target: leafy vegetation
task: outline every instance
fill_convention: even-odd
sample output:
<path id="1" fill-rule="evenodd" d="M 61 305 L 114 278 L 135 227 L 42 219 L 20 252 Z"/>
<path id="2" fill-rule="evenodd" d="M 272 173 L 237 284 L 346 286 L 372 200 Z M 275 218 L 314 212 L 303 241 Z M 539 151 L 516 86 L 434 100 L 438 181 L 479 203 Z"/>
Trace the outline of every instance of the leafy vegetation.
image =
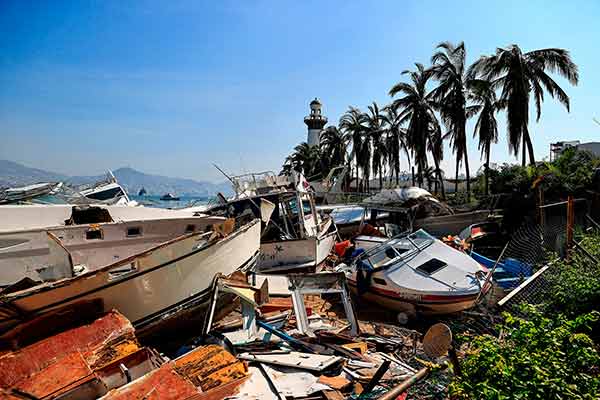
<path id="1" fill-rule="evenodd" d="M 436 47 L 429 67 L 416 62 L 414 70 L 401 72 L 407 80 L 394 84 L 388 93 L 392 98 L 390 104 L 381 106 L 373 102 L 365 113 L 352 105 L 340 119 L 337 127 L 332 126 L 325 129 L 321 146 L 314 151 L 307 151 L 307 143 L 300 144 L 286 160 L 283 171 L 297 170 L 307 175 L 325 175 L 334 166 L 347 165 L 352 167 L 352 175 L 359 189 L 368 190 L 371 177 L 378 177 L 381 186 L 384 177 L 394 177 L 397 185 L 400 180 L 400 161 L 403 156 L 416 167 L 418 184 L 441 188 L 441 197 L 445 198 L 443 179 L 440 163 L 443 159 L 443 140 L 449 140 L 456 159 L 456 175 L 463 164 L 468 178 L 470 174 L 467 151 L 467 119 L 477 117 L 473 136 L 479 139 L 479 149 L 488 171 L 492 144 L 497 142 L 498 132 L 496 117 L 499 112 L 505 112 L 509 150 L 517 155 L 522 145 L 524 166 L 527 154 L 531 165 L 535 166 L 529 121 L 529 104 L 531 99 L 535 103 L 537 120 L 541 118 L 541 108 L 545 92 L 569 109 L 569 97 L 549 74 L 558 74 L 575 86 L 578 82 L 578 69 L 565 49 L 550 48 L 525 52 L 515 45 L 497 49 L 495 54 L 482 57 L 469 66 L 465 43 L 442 42 Z M 470 179 L 467 180 L 467 199 L 470 199 Z M 482 192 L 488 193 L 487 182 Z"/>
<path id="2" fill-rule="evenodd" d="M 568 195 L 581 196 L 590 187 L 595 168 L 600 167 L 600 159 L 594 157 L 591 153 L 570 148 L 564 151 L 555 161 L 541 163 L 535 166 L 522 166 L 511 164 L 505 164 L 495 169 L 490 169 L 489 173 L 491 193 L 508 193 L 515 192 L 525 195 L 532 194 L 537 187 L 541 187 L 544 191 L 547 199 L 564 199 Z"/>
<path id="3" fill-rule="evenodd" d="M 523 304 L 520 318 L 505 312 L 503 324 L 498 327 L 503 333 L 500 338 L 488 335 L 462 338 L 466 345 L 465 358 L 461 364 L 463 375 L 456 378 L 450 386 L 450 397 L 457 399 L 597 399 L 600 392 L 600 357 L 596 343 L 600 338 L 600 266 L 593 258 L 600 259 L 600 232 L 582 235 L 581 244 L 589 254 L 575 250 L 567 260 L 557 261 L 545 275 L 547 282 L 542 294 L 544 302 L 537 306 Z"/>
<path id="4" fill-rule="evenodd" d="M 560 312 L 572 317 L 595 310 L 600 311 L 600 264 L 591 259 L 590 255 L 600 261 L 600 234 L 587 234 L 581 239 L 581 246 L 588 251 L 589 255 L 579 251 L 574 251 L 568 261 L 560 260 L 553 266 L 552 273 L 548 277 L 550 284 L 545 305 L 547 312 Z"/>
<path id="5" fill-rule="evenodd" d="M 590 325 L 598 321 L 600 313 L 594 312 L 569 319 L 561 315 L 551 318 L 545 316 L 532 306 L 528 306 L 526 312 L 528 318 L 521 318 L 506 314 L 503 328 L 504 336 L 501 340 L 489 335 L 478 336 L 470 339 L 466 358 L 461 364 L 462 376 L 451 383 L 449 390 L 450 397 L 456 399 L 596 399 L 600 389 L 600 357 L 593 342 L 587 334 L 590 330 Z"/>

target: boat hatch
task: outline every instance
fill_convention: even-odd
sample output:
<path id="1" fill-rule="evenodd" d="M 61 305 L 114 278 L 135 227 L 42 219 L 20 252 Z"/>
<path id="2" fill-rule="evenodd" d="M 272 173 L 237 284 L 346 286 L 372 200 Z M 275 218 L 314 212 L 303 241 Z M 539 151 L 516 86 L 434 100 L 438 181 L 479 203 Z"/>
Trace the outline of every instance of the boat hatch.
<path id="1" fill-rule="evenodd" d="M 436 272 L 448 265 L 444 262 L 438 259 L 433 258 L 420 265 L 415 269 L 418 271 L 424 273 L 428 275 L 431 275 Z"/>
<path id="2" fill-rule="evenodd" d="M 114 222 L 108 210 L 104 208 L 93 206 L 73 206 L 72 211 L 71 217 L 65 221 L 65 225 L 93 224 Z"/>
<path id="3" fill-rule="evenodd" d="M 86 240 L 99 240 L 103 239 L 103 233 L 102 229 L 94 229 L 86 231 Z"/>

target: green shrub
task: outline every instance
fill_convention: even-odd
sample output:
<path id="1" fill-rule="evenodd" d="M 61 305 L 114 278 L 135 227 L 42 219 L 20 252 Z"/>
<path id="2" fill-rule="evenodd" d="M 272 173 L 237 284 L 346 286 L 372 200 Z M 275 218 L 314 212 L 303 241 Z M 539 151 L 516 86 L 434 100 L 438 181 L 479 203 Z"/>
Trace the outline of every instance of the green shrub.
<path id="1" fill-rule="evenodd" d="M 561 260 L 554 264 L 551 271 L 547 276 L 549 284 L 545 298 L 545 306 L 548 312 L 560 312 L 572 317 L 595 310 L 600 311 L 600 265 L 592 260 L 580 250 L 574 249 L 569 260 Z M 581 240 L 582 245 L 595 259 L 600 259 L 600 234 L 586 234 Z"/>
<path id="2" fill-rule="evenodd" d="M 456 399 L 583 399 L 597 399 L 600 392 L 600 358 L 593 342 L 587 334 L 591 325 L 598 321 L 600 315 L 597 311 L 570 320 L 560 314 L 552 319 L 544 316 L 530 304 L 524 311 L 526 318 L 516 317 L 505 313 L 505 322 L 502 327 L 504 334 L 501 340 L 489 335 L 484 335 L 469 339 L 466 351 L 467 356 L 462 363 L 462 375 L 450 384 L 449 391 L 450 397 Z"/>

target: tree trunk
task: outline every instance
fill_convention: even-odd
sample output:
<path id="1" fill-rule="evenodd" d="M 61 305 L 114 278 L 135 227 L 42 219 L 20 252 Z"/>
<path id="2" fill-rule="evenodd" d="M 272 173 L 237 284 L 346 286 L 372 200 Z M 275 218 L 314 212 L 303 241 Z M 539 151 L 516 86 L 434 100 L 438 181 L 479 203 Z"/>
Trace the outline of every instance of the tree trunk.
<path id="1" fill-rule="evenodd" d="M 460 159 L 458 155 L 457 154 L 456 162 L 455 181 L 455 196 L 458 192 L 458 183 L 459 167 L 460 163 L 459 165 Z"/>
<path id="2" fill-rule="evenodd" d="M 467 181 L 466 180 L 467 198 L 469 202 L 471 197 L 470 184 L 470 179 L 469 162 L 467 152 L 465 147 L 465 151 L 464 155 L 465 159 L 466 177 Z"/>
<path id="3" fill-rule="evenodd" d="M 379 176 L 380 190 L 383 189 L 383 177 L 382 164 L 383 163 L 379 162 Z"/>
<path id="4" fill-rule="evenodd" d="M 356 191 L 359 192 L 360 192 L 359 172 L 358 162 L 358 158 L 356 155 Z"/>
<path id="5" fill-rule="evenodd" d="M 487 143 L 486 149 L 486 153 L 485 174 L 485 195 L 488 196 L 489 194 L 489 170 L 490 150 L 490 143 Z"/>
<path id="6" fill-rule="evenodd" d="M 436 169 L 436 173 L 438 177 L 438 179 L 440 183 L 441 194 L 442 200 L 446 200 L 444 183 L 440 168 L 439 167 L 439 160 L 435 157 L 433 157 Z"/>
<path id="7" fill-rule="evenodd" d="M 526 140 L 525 135 L 523 135 L 522 142 L 522 166 L 525 167 L 526 163 Z"/>
<path id="8" fill-rule="evenodd" d="M 530 165 L 535 166 L 535 160 L 534 151 L 530 136 L 528 131 L 525 127 L 527 149 L 529 154 Z"/>

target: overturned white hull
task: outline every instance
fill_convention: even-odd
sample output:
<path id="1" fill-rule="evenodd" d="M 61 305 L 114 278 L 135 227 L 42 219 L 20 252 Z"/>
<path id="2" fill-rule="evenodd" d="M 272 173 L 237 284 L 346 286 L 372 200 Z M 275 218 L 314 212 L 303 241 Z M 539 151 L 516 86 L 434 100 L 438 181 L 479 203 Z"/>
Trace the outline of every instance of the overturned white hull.
<path id="1" fill-rule="evenodd" d="M 218 240 L 210 240 L 213 233 L 193 234 L 178 238 L 137 255 L 75 278 L 39 285 L 32 288 L 2 296 L 0 308 L 0 331 L 5 330 L 19 323 L 25 315 L 30 318 L 48 311 L 64 307 L 79 301 L 102 299 L 104 310 L 117 309 L 137 326 L 145 326 L 175 308 L 188 301 L 201 302 L 208 299 L 213 277 L 217 274 L 228 275 L 252 260 L 258 251 L 260 243 L 260 223 L 255 220 L 235 231 L 226 237 Z"/>

